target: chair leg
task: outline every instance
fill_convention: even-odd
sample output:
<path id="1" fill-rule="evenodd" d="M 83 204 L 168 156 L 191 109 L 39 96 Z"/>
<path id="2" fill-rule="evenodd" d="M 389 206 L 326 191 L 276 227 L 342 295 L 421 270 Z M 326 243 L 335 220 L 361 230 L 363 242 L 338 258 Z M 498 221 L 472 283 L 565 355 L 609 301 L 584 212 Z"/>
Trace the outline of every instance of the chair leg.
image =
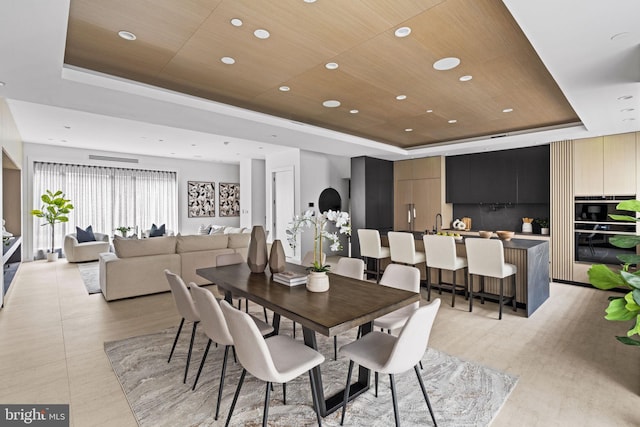
<path id="1" fill-rule="evenodd" d="M 286 405 L 286 383 L 284 383 L 282 384 L 283 390 L 283 405 Z"/>
<path id="2" fill-rule="evenodd" d="M 265 323 L 268 323 L 268 319 L 267 312 L 265 307 L 263 307 L 263 311 L 265 319 Z"/>
<path id="3" fill-rule="evenodd" d="M 297 338 L 296 337 L 296 323 L 294 320 L 293 325 L 293 339 Z"/>
<path id="4" fill-rule="evenodd" d="M 321 416 L 320 416 L 318 396 L 316 394 L 316 390 L 315 381 L 311 370 L 308 371 L 309 374 L 311 390 L 312 395 L 312 399 L 318 423 L 318 426 L 321 427 L 322 423 L 321 422 Z"/>
<path id="5" fill-rule="evenodd" d="M 247 299 L 245 299 L 245 312 L 248 313 L 248 304 L 249 300 Z"/>
<path id="6" fill-rule="evenodd" d="M 194 383 L 191 391 L 195 390 L 198 381 L 203 367 L 209 351 L 212 341 L 213 340 L 209 339 L 199 367 Z"/>
<path id="7" fill-rule="evenodd" d="M 343 402 L 343 406 L 341 418 L 340 425 L 343 425 L 345 416 L 346 408 L 350 391 L 350 382 L 354 363 L 351 359 L 349 363 L 347 379 L 344 393 Z"/>
<path id="8" fill-rule="evenodd" d="M 393 407 L 394 411 L 395 423 L 396 427 L 399 427 L 400 425 L 398 410 L 397 403 L 396 391 L 395 384 L 394 375 L 390 373 L 389 378 L 390 376 L 390 381 L 392 396 Z"/>
<path id="9" fill-rule="evenodd" d="M 426 271 L 427 291 L 427 301 L 430 301 L 431 293 L 431 286 L 430 267 L 428 266 L 426 266 Z"/>
<path id="10" fill-rule="evenodd" d="M 485 278 L 486 277 L 482 276 L 480 278 L 481 288 L 480 286 L 481 295 L 480 300 L 481 298 L 481 304 L 484 304 L 485 285 Z"/>
<path id="11" fill-rule="evenodd" d="M 468 299 L 469 295 L 469 291 L 468 272 L 468 268 L 464 268 L 466 269 L 463 269 L 464 278 L 465 294 L 465 298 Z"/>
<path id="12" fill-rule="evenodd" d="M 168 360 L 167 364 L 168 363 L 170 362 L 176 346 L 182 328 L 185 320 L 185 318 L 182 318 L 177 332 L 175 337 L 171 351 Z"/>
<path id="13" fill-rule="evenodd" d="M 473 304 L 473 275 L 469 274 L 469 312 L 472 312 Z"/>
<path id="14" fill-rule="evenodd" d="M 380 280 L 380 275 L 381 277 L 380 270 L 380 259 L 378 258 L 376 258 L 376 283 L 379 284 Z"/>
<path id="15" fill-rule="evenodd" d="M 504 286 L 504 278 L 501 278 L 500 281 L 500 286 L 499 305 L 499 320 L 503 319 L 502 318 L 503 305 L 504 293 L 503 284 Z"/>
<path id="16" fill-rule="evenodd" d="M 239 382 L 235 392 L 234 396 L 225 425 L 225 427 L 228 427 L 232 416 L 233 411 L 237 402 L 238 397 L 245 377 L 247 371 L 243 368 Z"/>
<path id="17" fill-rule="evenodd" d="M 438 274 L 438 283 L 439 293 L 441 296 L 442 292 L 442 286 L 441 288 L 442 280 L 442 269 L 438 268 L 437 270 Z"/>
<path id="18" fill-rule="evenodd" d="M 453 272 L 453 276 L 452 295 L 452 308 L 455 307 L 456 286 L 457 272 L 457 270 L 454 270 Z"/>
<path id="19" fill-rule="evenodd" d="M 334 360 L 337 360 L 337 336 L 334 336 Z"/>
<path id="20" fill-rule="evenodd" d="M 378 395 L 378 390 L 379 378 L 379 374 L 376 370 L 376 372 L 374 372 L 374 376 L 375 380 L 374 379 L 375 385 L 375 394 L 374 394 L 377 399 Z"/>
<path id="21" fill-rule="evenodd" d="M 221 374 L 217 399 L 215 418 L 216 421 L 218 418 L 222 392 L 224 385 L 224 378 L 225 378 L 227 358 L 228 358 L 229 345 L 225 345 L 225 349 Z"/>
<path id="22" fill-rule="evenodd" d="M 426 402 L 434 424 L 434 427 L 437 427 L 437 423 L 429 400 L 428 397 L 422 378 L 418 370 L 417 366 L 414 366 L 414 369 L 418 378 L 419 383 L 424 397 Z"/>
<path id="23" fill-rule="evenodd" d="M 183 381 L 183 383 L 186 383 L 186 380 L 190 363 L 192 352 L 194 340 L 195 339 L 196 329 L 199 322 L 194 322 L 191 337 L 189 348 L 188 352 L 187 359 Z"/>
<path id="24" fill-rule="evenodd" d="M 262 425 L 263 427 L 267 427 L 267 420 L 268 416 L 269 402 L 271 388 L 271 383 L 267 381 L 266 387 L 265 398 L 263 416 L 263 420 Z"/>
<path id="25" fill-rule="evenodd" d="M 516 292 L 516 277 L 515 273 L 512 277 L 512 293 L 513 297 L 512 301 L 513 311 L 516 312 L 517 312 Z"/>
<path id="26" fill-rule="evenodd" d="M 234 359 L 234 363 L 237 363 L 237 358 L 235 348 L 236 347 L 232 347 L 232 350 Z"/>

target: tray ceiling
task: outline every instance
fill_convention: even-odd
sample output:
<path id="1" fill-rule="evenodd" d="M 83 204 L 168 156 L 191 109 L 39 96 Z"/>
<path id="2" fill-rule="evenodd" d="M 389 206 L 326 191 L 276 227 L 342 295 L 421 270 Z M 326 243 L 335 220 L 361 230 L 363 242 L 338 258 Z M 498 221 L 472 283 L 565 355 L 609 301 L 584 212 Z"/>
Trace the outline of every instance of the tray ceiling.
<path id="1" fill-rule="evenodd" d="M 71 0 L 64 63 L 180 92 L 387 143 L 403 148 L 577 123 L 579 119 L 523 33 L 500 0 L 326 1 L 306 2 L 302 0 L 257 1 L 253 0 L 164 0 L 151 3 L 137 0 Z M 437 71 L 432 64 L 444 57 L 458 57 L 461 64 L 452 70 Z M 136 40 L 129 41 L 117 36 L 122 29 L 135 34 Z M 412 29 L 407 37 L 396 37 L 394 33 L 400 26 Z M 253 33 L 260 28 L 271 33 L 268 39 L 258 39 Z M 330 109 L 323 106 L 325 100 L 338 100 L 341 106 Z M 222 57 L 234 58 L 235 64 L 223 64 Z M 328 70 L 326 63 L 338 63 L 338 69 Z M 230 24 L 233 18 L 242 20 L 241 27 Z M 470 81 L 460 81 L 461 76 L 472 76 Z"/>

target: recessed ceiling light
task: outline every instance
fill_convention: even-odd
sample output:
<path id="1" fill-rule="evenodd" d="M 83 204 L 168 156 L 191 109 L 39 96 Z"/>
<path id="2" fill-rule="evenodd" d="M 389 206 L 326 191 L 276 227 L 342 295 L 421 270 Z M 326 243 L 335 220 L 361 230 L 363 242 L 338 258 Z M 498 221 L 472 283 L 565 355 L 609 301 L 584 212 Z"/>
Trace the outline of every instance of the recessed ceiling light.
<path id="1" fill-rule="evenodd" d="M 340 101 L 336 100 L 327 100 L 323 102 L 323 106 L 329 108 L 335 108 L 340 106 L 341 105 Z"/>
<path id="2" fill-rule="evenodd" d="M 281 86 L 280 85 L 279 90 L 283 92 L 287 92 L 290 91 L 290 87 L 286 86 Z"/>
<path id="3" fill-rule="evenodd" d="M 395 99 L 400 100 L 404 100 L 408 97 L 405 95 L 399 95 L 395 97 L 397 98 Z"/>
<path id="4" fill-rule="evenodd" d="M 452 124 L 457 123 L 457 120 L 453 119 L 447 121 L 449 122 L 447 123 Z"/>
<path id="5" fill-rule="evenodd" d="M 359 110 L 355 109 L 353 109 L 349 111 L 351 114 L 355 114 L 359 113 Z"/>
<path id="6" fill-rule="evenodd" d="M 408 36 L 411 32 L 411 28 L 409 27 L 401 27 L 395 30 L 395 36 L 399 38 L 402 38 Z"/>
<path id="7" fill-rule="evenodd" d="M 628 100 L 633 98 L 633 96 L 629 95 L 624 95 L 626 96 L 621 96 L 616 99 L 623 101 L 621 100 Z"/>
<path id="8" fill-rule="evenodd" d="M 411 132 L 414 130 L 411 128 L 407 128 L 403 130 L 406 132 Z"/>
<path id="9" fill-rule="evenodd" d="M 513 108 L 506 108 L 501 111 L 504 113 L 508 113 L 513 112 Z"/>
<path id="10" fill-rule="evenodd" d="M 231 57 L 226 57 L 226 56 L 219 59 L 225 64 L 230 65 L 235 64 L 235 59 Z"/>
<path id="11" fill-rule="evenodd" d="M 230 22 L 232 26 L 239 27 L 243 25 L 243 21 L 241 19 L 237 18 L 232 18 Z"/>
<path id="12" fill-rule="evenodd" d="M 126 40 L 131 41 L 136 40 L 136 35 L 131 32 L 127 31 L 119 31 L 118 34 L 120 37 Z"/>
<path id="13" fill-rule="evenodd" d="M 427 113 L 431 113 L 434 111 L 431 109 L 426 110 Z"/>
<path id="14" fill-rule="evenodd" d="M 466 82 L 472 80 L 473 77 L 470 75 L 464 75 L 459 78 L 459 81 L 464 82 Z"/>
<path id="15" fill-rule="evenodd" d="M 270 36 L 270 32 L 264 29 L 258 29 L 254 31 L 254 36 L 260 39 L 268 39 Z"/>
<path id="16" fill-rule="evenodd" d="M 461 62 L 459 58 L 453 57 L 446 57 L 448 58 L 443 58 L 437 61 L 433 64 L 433 68 L 437 70 L 442 71 L 450 70 L 457 67 L 460 63 Z"/>
<path id="17" fill-rule="evenodd" d="M 633 108 L 625 108 L 619 111 L 623 112 L 630 112 L 636 110 Z"/>
<path id="18" fill-rule="evenodd" d="M 330 70 L 334 70 L 338 68 L 340 66 L 336 63 L 334 62 L 330 62 L 326 64 L 325 63 L 325 67 Z"/>

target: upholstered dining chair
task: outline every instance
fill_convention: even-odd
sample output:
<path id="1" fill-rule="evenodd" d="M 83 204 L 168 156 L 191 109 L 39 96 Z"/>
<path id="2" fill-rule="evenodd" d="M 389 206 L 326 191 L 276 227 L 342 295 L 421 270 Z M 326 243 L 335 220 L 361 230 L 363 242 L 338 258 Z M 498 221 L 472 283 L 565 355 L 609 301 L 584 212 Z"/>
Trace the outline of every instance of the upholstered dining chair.
<path id="1" fill-rule="evenodd" d="M 390 264 L 385 270 L 379 284 L 416 293 L 420 293 L 420 271 L 415 267 L 398 264 Z M 415 310 L 419 308 L 420 303 L 416 302 L 385 315 L 374 320 L 373 326 L 389 331 L 397 329 L 402 327 Z"/>
<path id="2" fill-rule="evenodd" d="M 427 285 L 427 300 L 430 300 L 432 283 L 431 282 L 430 268 L 436 268 L 438 272 L 438 286 L 440 294 L 442 293 L 442 287 L 444 286 L 452 290 L 452 307 L 455 307 L 455 302 L 456 290 L 459 288 L 463 290 L 466 298 L 468 291 L 468 277 L 465 271 L 468 265 L 466 258 L 457 256 L 455 240 L 453 236 L 434 235 L 424 235 L 423 239 L 425 250 L 427 271 L 426 269 Z M 448 270 L 453 272 L 453 278 L 452 283 L 442 283 L 442 270 Z M 457 274 L 457 270 L 462 270 L 464 277 L 464 285 L 460 285 L 456 284 Z"/>
<path id="3" fill-rule="evenodd" d="M 434 425 L 438 426 L 418 367 L 418 363 L 426 351 L 432 327 L 440 305 L 440 299 L 435 299 L 433 302 L 414 311 L 403 327 L 398 337 L 380 332 L 374 331 L 353 342 L 341 347 L 340 352 L 350 359 L 342 409 L 341 425 L 343 425 L 350 388 L 351 377 L 354 363 L 372 370 L 378 373 L 389 374 L 396 427 L 400 425 L 394 375 L 406 372 L 413 367 Z M 376 374 L 376 391 L 378 378 Z"/>
<path id="4" fill-rule="evenodd" d="M 505 300 L 511 300 L 513 311 L 517 311 L 516 300 L 516 280 L 517 266 L 504 262 L 504 248 L 501 240 L 491 239 L 471 238 L 467 238 L 465 242 L 468 264 L 468 271 L 470 276 L 469 291 L 469 311 L 471 312 L 473 308 L 473 299 L 474 293 L 473 288 L 474 280 L 474 275 L 481 276 L 481 280 L 480 291 L 474 294 L 481 297 L 481 304 L 486 296 L 496 296 L 485 292 L 484 281 L 484 277 L 492 277 L 500 280 L 499 294 L 498 296 L 499 304 L 499 321 L 502 317 L 503 307 Z M 512 276 L 511 296 L 507 297 L 504 294 L 504 278 Z"/>
<path id="5" fill-rule="evenodd" d="M 367 273 L 374 273 L 376 278 L 376 282 L 379 283 L 381 274 L 380 269 L 380 260 L 383 259 L 390 258 L 390 251 L 388 247 L 383 247 L 381 244 L 381 240 L 379 231 L 374 229 L 357 229 L 360 249 L 360 255 L 366 259 L 375 259 L 376 267 L 374 271 L 364 271 Z"/>
<path id="6" fill-rule="evenodd" d="M 217 255 L 216 260 L 216 266 L 219 267 L 231 265 L 244 263 L 246 261 L 240 253 L 230 253 L 228 254 L 223 254 Z M 242 309 L 241 308 L 242 299 L 236 296 L 237 295 L 232 295 L 233 298 L 238 298 L 238 309 Z M 245 312 L 249 313 L 248 312 L 249 308 L 249 303 L 248 299 L 245 299 Z M 263 311 L 265 319 L 265 322 L 268 322 L 268 317 L 267 312 L 265 307 L 263 307 Z"/>
<path id="7" fill-rule="evenodd" d="M 201 288 L 192 281 L 189 286 L 196 308 L 200 314 L 202 327 L 208 338 L 207 344 L 193 385 L 192 390 L 195 390 L 198 381 L 200 376 L 212 342 L 225 346 L 223 361 L 220 377 L 215 415 L 214 420 L 218 419 L 220 405 L 224 381 L 229 348 L 234 345 L 233 338 L 230 333 L 224 316 L 218 302 L 209 290 Z M 261 334 L 265 335 L 272 332 L 273 328 L 255 317 L 251 316 L 251 320 L 256 324 Z"/>
<path id="8" fill-rule="evenodd" d="M 286 383 L 308 371 L 311 384 L 311 392 L 318 425 L 321 426 L 321 419 L 315 381 L 310 370 L 324 362 L 324 357 L 313 349 L 287 336 L 277 335 L 265 339 L 256 325 L 246 313 L 236 309 L 224 300 L 220 304 L 233 339 L 239 361 L 243 368 L 226 422 L 225 427 L 229 425 L 247 371 L 258 379 L 267 382 L 262 426 L 267 426 L 270 393 L 272 383 L 283 383 L 283 399 L 286 405 Z"/>
<path id="9" fill-rule="evenodd" d="M 342 257 L 338 261 L 337 265 L 331 270 L 335 274 L 360 280 L 364 280 L 365 265 L 363 260 L 355 258 Z M 334 335 L 334 360 L 337 360 L 337 336 Z"/>
<path id="10" fill-rule="evenodd" d="M 173 345 L 168 359 L 168 363 L 170 362 L 173 354 L 185 320 L 189 321 L 193 323 L 191 338 L 189 346 L 184 376 L 183 383 L 187 383 L 186 382 L 197 326 L 200 321 L 200 315 L 192 299 L 188 289 L 181 277 L 165 268 L 164 272 L 167 279 L 178 311 L 181 317 L 181 321 L 173 343 Z"/>

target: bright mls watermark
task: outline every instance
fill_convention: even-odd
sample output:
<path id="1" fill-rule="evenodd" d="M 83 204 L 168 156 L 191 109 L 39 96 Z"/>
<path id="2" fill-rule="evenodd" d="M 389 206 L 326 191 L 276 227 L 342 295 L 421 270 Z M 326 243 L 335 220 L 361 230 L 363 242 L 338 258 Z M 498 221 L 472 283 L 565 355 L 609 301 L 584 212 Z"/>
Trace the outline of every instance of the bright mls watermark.
<path id="1" fill-rule="evenodd" d="M 69 404 L 16 404 L 6 405 L 0 404 L 0 427 L 27 426 L 69 427 Z"/>

